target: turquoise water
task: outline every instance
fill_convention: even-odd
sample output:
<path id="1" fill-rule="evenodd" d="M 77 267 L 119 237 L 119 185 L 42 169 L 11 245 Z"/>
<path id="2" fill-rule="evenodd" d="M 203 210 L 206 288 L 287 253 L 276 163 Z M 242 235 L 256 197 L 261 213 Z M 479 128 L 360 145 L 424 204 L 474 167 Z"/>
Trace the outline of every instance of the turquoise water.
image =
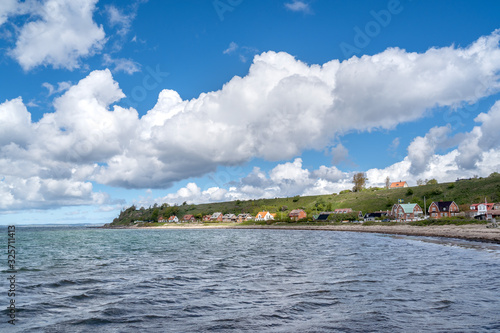
<path id="1" fill-rule="evenodd" d="M 500 331 L 500 246 L 496 245 L 418 237 L 395 237 L 384 235 L 343 232 L 283 230 L 118 230 L 71 228 L 18 228 L 16 230 L 17 259 L 16 289 L 17 319 L 15 327 L 8 324 L 7 279 L 2 279 L 3 310 L 0 328 L 2 332 L 317 332 L 487 332 Z M 0 240 L 7 245 L 6 228 Z M 7 277 L 6 264 L 2 274 Z"/>

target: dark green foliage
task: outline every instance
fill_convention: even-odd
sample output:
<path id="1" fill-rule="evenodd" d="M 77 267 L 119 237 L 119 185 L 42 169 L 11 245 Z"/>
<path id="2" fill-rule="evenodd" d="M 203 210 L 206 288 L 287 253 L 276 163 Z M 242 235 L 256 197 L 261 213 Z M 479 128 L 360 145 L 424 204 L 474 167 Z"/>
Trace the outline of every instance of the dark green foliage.
<path id="1" fill-rule="evenodd" d="M 410 196 L 414 194 L 413 190 L 411 188 L 407 188 L 409 189 L 406 191 L 406 196 Z"/>

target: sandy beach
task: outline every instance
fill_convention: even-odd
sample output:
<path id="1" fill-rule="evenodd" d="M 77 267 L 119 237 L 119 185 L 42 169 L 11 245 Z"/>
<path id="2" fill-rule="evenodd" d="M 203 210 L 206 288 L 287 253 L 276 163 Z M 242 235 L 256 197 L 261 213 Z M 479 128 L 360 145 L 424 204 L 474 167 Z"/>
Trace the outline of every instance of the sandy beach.
<path id="1" fill-rule="evenodd" d="M 487 228 L 485 224 L 457 225 L 429 226 L 421 226 L 399 225 L 394 226 L 374 225 L 367 226 L 359 225 L 332 225 L 312 226 L 303 225 L 299 226 L 293 225 L 248 225 L 226 224 L 177 224 L 173 225 L 166 225 L 155 227 L 145 227 L 145 229 L 153 228 L 156 229 L 224 229 L 228 228 L 233 229 L 276 229 L 299 230 L 318 230 L 337 231 L 360 232 L 391 234 L 415 236 L 443 237 L 495 243 L 500 244 L 500 228 Z M 140 227 L 130 227 L 134 229 Z"/>

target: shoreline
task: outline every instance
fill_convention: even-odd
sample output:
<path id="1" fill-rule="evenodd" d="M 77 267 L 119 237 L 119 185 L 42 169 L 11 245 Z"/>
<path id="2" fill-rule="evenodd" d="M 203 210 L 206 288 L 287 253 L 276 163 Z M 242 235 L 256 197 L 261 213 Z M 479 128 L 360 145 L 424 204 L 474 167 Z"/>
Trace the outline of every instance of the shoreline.
<path id="1" fill-rule="evenodd" d="M 480 242 L 500 244 L 500 228 L 487 228 L 485 224 L 453 225 L 425 226 L 395 225 L 396 226 L 372 225 L 367 226 L 359 225 L 323 225 L 319 226 L 309 225 L 302 225 L 298 226 L 294 225 L 233 225 L 229 224 L 225 225 L 188 224 L 180 225 L 169 225 L 146 227 L 139 227 L 135 226 L 129 227 L 105 227 L 109 229 L 177 229 L 201 229 L 264 229 L 287 230 L 310 230 L 333 231 L 341 231 L 388 234 L 412 236 L 440 237 L 449 238 L 453 238 Z"/>

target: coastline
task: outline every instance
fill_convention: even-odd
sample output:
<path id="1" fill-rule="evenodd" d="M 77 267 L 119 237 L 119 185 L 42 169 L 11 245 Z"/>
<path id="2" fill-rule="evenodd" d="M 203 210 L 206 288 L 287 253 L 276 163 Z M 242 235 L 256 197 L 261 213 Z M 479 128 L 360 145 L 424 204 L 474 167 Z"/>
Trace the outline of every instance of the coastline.
<path id="1" fill-rule="evenodd" d="M 213 225 L 201 224 L 178 224 L 174 225 L 168 225 L 149 227 L 136 227 L 138 226 L 113 228 L 109 229 L 267 229 L 290 230 L 310 230 L 339 231 L 358 232 L 388 234 L 415 236 L 454 238 L 466 240 L 500 244 L 500 228 L 487 228 L 485 224 L 479 225 L 475 224 L 463 225 L 416 226 L 404 225 L 387 226 L 383 225 L 371 225 L 367 226 L 359 225 L 323 225 L 319 226 L 309 225 L 252 225 L 218 224 Z"/>

